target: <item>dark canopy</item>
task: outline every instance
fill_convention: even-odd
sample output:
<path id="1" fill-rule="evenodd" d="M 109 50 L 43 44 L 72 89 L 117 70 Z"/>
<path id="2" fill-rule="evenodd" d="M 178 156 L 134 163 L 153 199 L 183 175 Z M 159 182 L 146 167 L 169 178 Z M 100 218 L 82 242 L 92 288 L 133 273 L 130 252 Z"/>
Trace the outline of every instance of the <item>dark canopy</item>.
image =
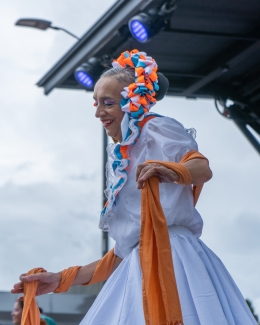
<path id="1" fill-rule="evenodd" d="M 219 0 L 215 1 L 201 0 L 183 0 L 177 1 L 177 8 L 173 13 L 167 27 L 147 43 L 139 43 L 131 37 L 127 25 L 130 18 L 140 12 L 145 12 L 149 9 L 162 5 L 166 0 L 118 0 L 101 18 L 60 60 L 38 83 L 38 86 L 45 88 L 45 95 L 55 88 L 83 89 L 74 78 L 74 70 L 82 63 L 91 57 L 104 58 L 116 58 L 123 50 L 136 48 L 147 53 L 155 58 L 162 72 L 166 75 L 170 82 L 169 95 L 181 96 L 193 98 L 215 98 L 225 115 L 231 117 L 260 153 L 260 144 L 253 135 L 252 129 L 260 135 L 260 12 L 260 0 Z M 225 103 L 228 98 L 234 103 L 227 107 Z"/>

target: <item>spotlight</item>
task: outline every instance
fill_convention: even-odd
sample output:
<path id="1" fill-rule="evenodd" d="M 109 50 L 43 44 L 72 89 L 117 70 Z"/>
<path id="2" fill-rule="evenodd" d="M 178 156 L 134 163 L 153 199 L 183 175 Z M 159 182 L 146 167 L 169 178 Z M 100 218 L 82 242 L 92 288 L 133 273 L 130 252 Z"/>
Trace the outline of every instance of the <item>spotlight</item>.
<path id="1" fill-rule="evenodd" d="M 162 30 L 165 26 L 164 18 L 163 17 L 158 15 L 158 12 L 154 13 L 154 14 L 150 12 L 146 13 L 141 13 L 135 16 L 130 19 L 128 25 L 129 25 L 129 29 L 133 37 L 138 41 L 142 43 L 144 43 L 148 41 L 156 34 Z"/>
<path id="2" fill-rule="evenodd" d="M 88 89 L 93 89 L 95 83 L 99 78 L 101 74 L 104 69 L 100 62 L 97 58 L 93 57 L 92 57 L 85 63 L 84 63 L 75 70 L 74 75 L 79 84 Z"/>
<path id="3" fill-rule="evenodd" d="M 177 8 L 176 4 L 176 0 L 169 0 L 164 3 L 161 8 L 155 8 L 151 9 L 146 13 L 141 13 L 133 17 L 129 20 L 128 25 L 130 31 L 133 37 L 139 42 L 144 43 L 150 40 L 154 36 L 166 27 L 167 24 L 173 11 Z"/>
<path id="4" fill-rule="evenodd" d="M 88 73 L 88 65 L 85 63 L 84 62 L 81 66 L 76 69 L 74 74 L 76 79 L 78 82 L 80 84 L 87 88 L 92 88 L 93 86 L 94 81 L 93 80 Z"/>

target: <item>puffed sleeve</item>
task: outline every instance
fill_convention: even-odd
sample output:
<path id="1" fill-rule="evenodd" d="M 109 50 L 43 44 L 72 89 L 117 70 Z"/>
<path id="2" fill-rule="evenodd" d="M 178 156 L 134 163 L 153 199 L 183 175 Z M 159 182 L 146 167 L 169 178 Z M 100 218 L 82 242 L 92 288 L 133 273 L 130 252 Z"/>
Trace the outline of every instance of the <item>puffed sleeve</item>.
<path id="1" fill-rule="evenodd" d="M 198 150 L 197 144 L 193 137 L 190 133 L 186 131 L 182 124 L 175 120 L 168 117 L 164 117 L 160 118 L 155 118 L 148 122 L 144 127 L 144 135 L 146 138 L 146 154 L 145 156 L 146 160 L 150 159 L 154 159 L 166 161 L 179 162 L 184 155 L 188 152 L 192 150 Z"/>

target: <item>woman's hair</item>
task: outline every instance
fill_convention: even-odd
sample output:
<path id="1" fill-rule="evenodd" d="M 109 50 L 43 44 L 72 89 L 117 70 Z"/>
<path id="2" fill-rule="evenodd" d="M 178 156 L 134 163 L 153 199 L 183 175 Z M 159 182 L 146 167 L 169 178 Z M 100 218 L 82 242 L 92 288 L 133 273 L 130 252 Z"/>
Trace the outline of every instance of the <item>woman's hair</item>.
<path id="1" fill-rule="evenodd" d="M 19 305 L 22 310 L 24 307 L 24 301 L 21 301 L 17 299 L 16 301 Z M 45 322 L 45 320 L 41 318 L 40 321 L 40 325 L 48 325 L 47 322 L 46 320 Z M 42 310 L 39 306 L 39 310 L 41 314 L 42 312 Z"/>
<path id="2" fill-rule="evenodd" d="M 134 69 L 130 67 L 124 68 L 120 68 L 116 67 L 105 71 L 101 76 L 101 78 L 104 77 L 113 77 L 121 83 L 125 85 L 129 85 L 135 82 L 135 69 Z M 167 78 L 161 73 L 157 71 L 158 78 L 158 82 L 159 88 L 158 92 L 156 92 L 155 98 L 157 101 L 162 100 L 167 92 L 169 86 L 169 82 Z"/>
<path id="3" fill-rule="evenodd" d="M 128 85 L 135 82 L 135 70 L 132 68 L 119 68 L 115 67 L 117 68 L 112 68 L 108 70 L 107 70 L 100 76 L 103 77 L 111 77 L 109 76 L 116 78 L 120 83 Z"/>
<path id="4" fill-rule="evenodd" d="M 18 303 L 21 308 L 22 310 L 24 306 L 24 301 L 21 301 L 17 299 L 16 302 Z"/>

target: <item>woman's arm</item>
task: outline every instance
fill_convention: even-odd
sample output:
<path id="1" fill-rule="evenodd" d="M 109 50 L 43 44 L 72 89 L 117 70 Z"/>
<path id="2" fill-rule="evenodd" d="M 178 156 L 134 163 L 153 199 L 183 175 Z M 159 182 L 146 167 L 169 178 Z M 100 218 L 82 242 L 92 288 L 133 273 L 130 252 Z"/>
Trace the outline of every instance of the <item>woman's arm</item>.
<path id="1" fill-rule="evenodd" d="M 37 296 L 49 293 L 54 292 L 59 285 L 61 280 L 61 272 L 53 273 L 51 272 L 39 273 L 27 276 L 23 273 L 19 278 L 21 282 L 15 284 L 10 293 L 17 294 L 23 293 L 23 289 L 24 283 L 26 283 L 34 281 L 38 281 L 38 286 L 36 294 Z M 88 283 L 91 279 L 96 268 L 96 267 L 100 260 L 94 262 L 80 268 L 73 282 L 72 286 L 84 284 Z M 121 262 L 123 260 L 117 256 L 112 269 L 111 275 Z"/>
<path id="2" fill-rule="evenodd" d="M 137 166 L 136 172 L 136 176 L 137 188 L 140 189 L 142 188 L 145 181 L 151 177 L 154 176 L 158 178 L 160 182 L 164 182 L 168 183 L 173 182 L 179 182 L 179 176 L 173 171 L 159 164 L 155 163 L 149 164 L 141 164 Z M 182 164 L 187 167 L 191 175 L 193 185 L 197 185 L 202 184 L 206 182 L 212 178 L 212 172 L 209 166 L 208 160 L 204 159 L 194 159 Z"/>
<path id="3" fill-rule="evenodd" d="M 91 279 L 96 268 L 96 267 L 100 260 L 99 260 L 87 265 L 80 268 L 76 276 L 72 285 L 72 286 L 77 285 L 82 285 L 88 283 Z M 111 274 L 112 274 L 119 265 L 121 263 L 122 259 L 117 256 L 114 263 Z"/>
<path id="4" fill-rule="evenodd" d="M 210 180 L 211 179 L 213 174 L 212 173 L 211 169 L 210 169 L 208 160 L 198 158 L 200 159 L 193 159 L 187 162 L 183 163 L 184 166 L 187 167 L 191 175 L 193 185 L 199 185 L 204 183 Z"/>

